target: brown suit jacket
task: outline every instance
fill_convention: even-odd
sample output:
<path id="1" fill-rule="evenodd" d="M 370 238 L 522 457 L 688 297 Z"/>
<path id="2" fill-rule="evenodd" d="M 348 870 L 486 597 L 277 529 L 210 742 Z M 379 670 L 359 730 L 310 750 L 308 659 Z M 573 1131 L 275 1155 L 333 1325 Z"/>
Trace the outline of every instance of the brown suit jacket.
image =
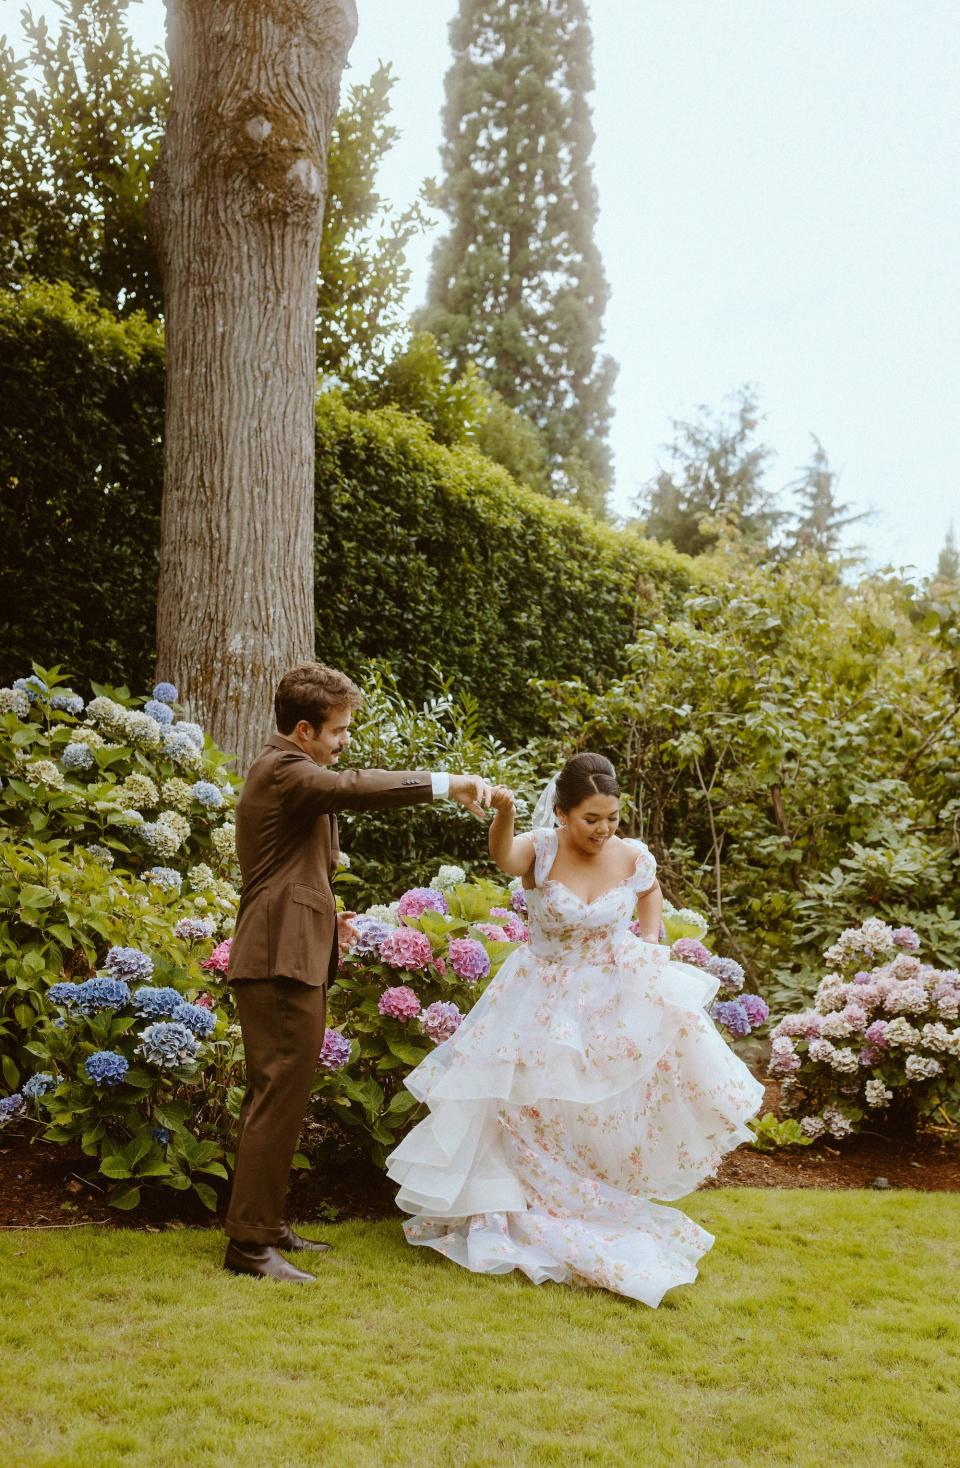
<path id="1" fill-rule="evenodd" d="M 284 735 L 274 734 L 248 772 L 236 810 L 237 847 L 243 882 L 229 966 L 229 981 L 285 977 L 320 986 L 335 974 L 338 955 L 335 904 L 331 882 L 339 854 L 336 811 L 382 809 L 429 801 L 432 797 L 431 775 L 427 772 L 364 770 L 335 771 L 319 766 Z"/>

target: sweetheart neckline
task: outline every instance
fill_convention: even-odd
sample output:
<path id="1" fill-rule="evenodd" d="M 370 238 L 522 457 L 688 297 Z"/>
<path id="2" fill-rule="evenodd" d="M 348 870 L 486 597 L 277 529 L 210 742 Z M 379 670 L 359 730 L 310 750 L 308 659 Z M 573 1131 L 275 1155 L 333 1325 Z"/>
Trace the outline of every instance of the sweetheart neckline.
<path id="1" fill-rule="evenodd" d="M 559 879 L 548 877 L 543 885 L 556 885 L 561 887 L 585 908 L 590 908 L 602 899 L 627 886 L 631 880 L 631 877 L 626 878 L 618 884 L 606 890 L 593 899 L 589 900 L 584 899 L 564 882 Z"/>

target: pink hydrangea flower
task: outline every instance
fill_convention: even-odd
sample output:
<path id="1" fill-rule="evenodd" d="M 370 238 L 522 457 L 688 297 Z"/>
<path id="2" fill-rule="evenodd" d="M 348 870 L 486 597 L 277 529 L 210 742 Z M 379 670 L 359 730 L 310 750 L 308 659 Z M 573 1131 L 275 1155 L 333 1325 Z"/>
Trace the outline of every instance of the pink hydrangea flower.
<path id="1" fill-rule="evenodd" d="M 447 968 L 445 960 L 441 957 L 437 957 L 434 961 L 434 967 L 437 974 L 442 977 L 446 977 Z"/>
<path id="2" fill-rule="evenodd" d="M 206 971 L 219 973 L 223 975 L 227 974 L 232 943 L 232 939 L 227 938 L 215 947 L 209 957 L 201 962 L 200 968 Z"/>
<path id="3" fill-rule="evenodd" d="M 448 903 L 443 893 L 436 888 L 410 888 L 399 900 L 397 911 L 398 917 L 419 917 L 428 910 L 446 915 L 449 911 Z"/>
<path id="4" fill-rule="evenodd" d="M 506 932 L 505 927 L 494 923 L 478 923 L 473 925 L 475 932 L 480 934 L 489 941 L 497 942 L 506 940 Z"/>
<path id="5" fill-rule="evenodd" d="M 380 943 L 379 954 L 383 962 L 394 968 L 414 970 L 425 970 L 431 966 L 433 956 L 429 938 L 419 930 L 407 927 L 399 927 L 388 934 Z"/>
<path id="6" fill-rule="evenodd" d="M 204 992 L 199 995 L 193 1002 L 198 1007 L 210 1010 L 214 1009 L 214 1000 L 210 995 Z"/>
<path id="7" fill-rule="evenodd" d="M 403 1021 L 413 1018 L 420 1013 L 421 1007 L 419 999 L 413 990 L 404 984 L 386 989 L 381 995 L 378 1001 L 378 1009 L 381 1014 Z"/>
<path id="8" fill-rule="evenodd" d="M 448 945 L 448 955 L 451 966 L 458 977 L 468 982 L 475 982 L 489 975 L 491 966 L 490 959 L 483 946 L 478 940 L 467 938 L 453 939 Z"/>
<path id="9" fill-rule="evenodd" d="M 874 1049 L 882 1049 L 886 1043 L 886 1033 L 888 1026 L 887 1022 L 883 1020 L 876 1020 L 868 1026 L 865 1032 L 865 1038 Z"/>
<path id="10" fill-rule="evenodd" d="M 441 1043 L 450 1037 L 458 1029 L 463 1017 L 456 1003 L 445 1001 L 436 1001 L 424 1009 L 420 1017 L 420 1024 L 425 1034 L 436 1043 Z"/>
<path id="11" fill-rule="evenodd" d="M 681 938 L 674 943 L 670 954 L 675 960 L 695 966 L 705 968 L 713 954 L 699 940 L 692 938 Z"/>

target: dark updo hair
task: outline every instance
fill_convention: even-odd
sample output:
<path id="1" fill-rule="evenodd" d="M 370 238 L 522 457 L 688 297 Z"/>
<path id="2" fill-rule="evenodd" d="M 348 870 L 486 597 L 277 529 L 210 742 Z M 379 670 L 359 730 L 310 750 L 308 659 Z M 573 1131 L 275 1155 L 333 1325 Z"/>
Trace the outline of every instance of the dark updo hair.
<path id="1" fill-rule="evenodd" d="M 555 807 L 567 812 L 594 795 L 619 797 L 619 787 L 615 770 L 610 760 L 600 754 L 585 752 L 576 755 L 569 759 L 557 777 Z"/>

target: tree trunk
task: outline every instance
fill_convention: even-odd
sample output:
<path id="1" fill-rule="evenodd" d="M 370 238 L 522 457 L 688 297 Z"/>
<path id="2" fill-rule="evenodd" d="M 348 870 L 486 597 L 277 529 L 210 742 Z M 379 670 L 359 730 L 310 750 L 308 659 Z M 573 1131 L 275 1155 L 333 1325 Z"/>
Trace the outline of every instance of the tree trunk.
<path id="1" fill-rule="evenodd" d="M 157 673 L 177 684 L 192 716 L 247 768 L 270 728 L 273 689 L 285 668 L 314 654 L 313 551 L 316 280 L 327 178 L 327 146 L 338 103 L 340 79 L 357 27 L 356 0 L 167 0 L 167 41 L 171 70 L 171 110 L 150 204 L 150 224 L 162 266 L 167 346 L 165 466 L 157 627 Z"/>

